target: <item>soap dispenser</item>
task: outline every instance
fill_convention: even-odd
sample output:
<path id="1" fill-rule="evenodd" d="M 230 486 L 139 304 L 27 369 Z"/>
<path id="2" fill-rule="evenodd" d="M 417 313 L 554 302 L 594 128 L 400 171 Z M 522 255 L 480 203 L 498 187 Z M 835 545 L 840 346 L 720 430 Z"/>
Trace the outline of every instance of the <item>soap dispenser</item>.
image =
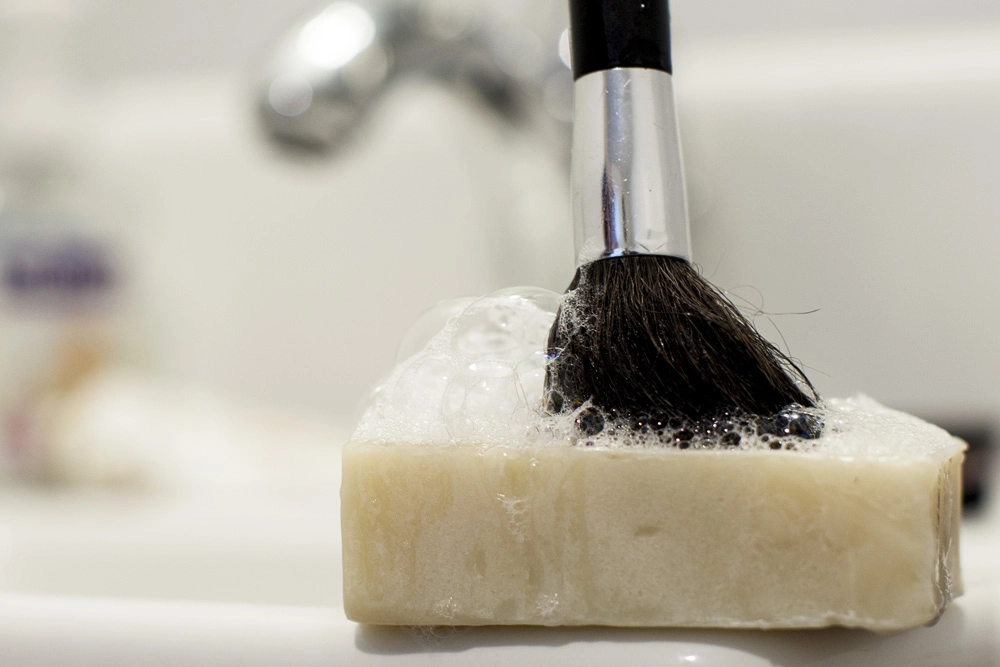
<path id="1" fill-rule="evenodd" d="M 77 2 L 13 2 L 0 5 L 0 477 L 35 480 L 46 479 L 50 426 L 47 421 L 54 398 L 66 394 L 114 355 L 122 267 L 113 234 L 97 212 L 107 207 L 106 198 L 87 175 L 83 136 L 84 97 L 75 90 L 68 68 L 68 46 L 79 7 Z"/>

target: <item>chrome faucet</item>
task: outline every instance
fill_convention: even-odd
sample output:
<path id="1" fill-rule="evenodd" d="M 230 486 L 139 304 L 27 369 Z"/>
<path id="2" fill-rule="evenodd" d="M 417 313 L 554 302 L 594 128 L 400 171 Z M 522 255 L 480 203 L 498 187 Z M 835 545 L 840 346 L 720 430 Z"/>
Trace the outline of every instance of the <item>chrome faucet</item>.
<path id="1" fill-rule="evenodd" d="M 265 68 L 265 77 L 259 93 L 258 111 L 268 136 L 289 149 L 302 148 L 325 154 L 336 150 L 353 134 L 385 91 L 400 80 L 414 76 L 428 76 L 448 86 L 465 92 L 518 130 L 537 133 L 539 141 L 547 142 L 567 164 L 572 114 L 572 82 L 565 43 L 560 57 L 560 35 L 566 25 L 565 3 L 512 0 L 499 3 L 470 0 L 337 0 L 293 27 L 279 42 Z"/>

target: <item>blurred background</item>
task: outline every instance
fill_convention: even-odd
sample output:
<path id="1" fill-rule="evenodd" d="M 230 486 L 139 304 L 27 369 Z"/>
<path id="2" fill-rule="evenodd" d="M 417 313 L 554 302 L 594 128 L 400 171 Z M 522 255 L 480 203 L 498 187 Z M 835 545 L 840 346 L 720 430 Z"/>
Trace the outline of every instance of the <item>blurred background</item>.
<path id="1" fill-rule="evenodd" d="M 368 390 L 393 364 L 395 348 L 416 316 L 440 300 L 529 283 L 562 292 L 573 273 L 568 194 L 570 76 L 559 46 L 566 19 L 562 0 L 346 0 L 330 3 L 301 0 L 0 0 L 0 474 L 7 485 L 0 500 L 0 587 L 5 590 L 315 603 L 339 600 L 336 523 L 337 446 L 346 439 Z M 982 1 L 872 0 L 819 4 L 777 0 L 677 0 L 672 3 L 675 79 L 690 198 L 695 262 L 752 315 L 760 330 L 800 362 L 823 396 L 867 395 L 940 423 L 973 442 L 968 489 L 979 493 L 1000 412 L 999 293 L 1000 289 L 1000 3 Z M 182 490 L 195 500 L 136 500 L 135 489 Z M 67 486 L 130 488 L 128 500 L 65 491 Z"/>

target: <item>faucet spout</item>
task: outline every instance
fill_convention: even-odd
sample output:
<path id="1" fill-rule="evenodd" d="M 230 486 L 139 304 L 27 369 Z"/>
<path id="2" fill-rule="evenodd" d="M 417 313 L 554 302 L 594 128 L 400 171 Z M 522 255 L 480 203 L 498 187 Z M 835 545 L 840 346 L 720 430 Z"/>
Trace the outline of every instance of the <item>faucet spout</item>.
<path id="1" fill-rule="evenodd" d="M 537 2 L 492 3 L 446 0 L 337 0 L 295 25 L 279 41 L 266 64 L 257 104 L 259 117 L 268 136 L 285 148 L 333 154 L 355 133 L 383 94 L 401 80 L 421 75 L 468 95 L 494 115 L 520 131 L 537 133 L 567 164 L 572 110 L 572 78 L 566 62 L 559 57 L 559 33 L 567 23 L 563 3 L 547 3 L 539 8 Z"/>

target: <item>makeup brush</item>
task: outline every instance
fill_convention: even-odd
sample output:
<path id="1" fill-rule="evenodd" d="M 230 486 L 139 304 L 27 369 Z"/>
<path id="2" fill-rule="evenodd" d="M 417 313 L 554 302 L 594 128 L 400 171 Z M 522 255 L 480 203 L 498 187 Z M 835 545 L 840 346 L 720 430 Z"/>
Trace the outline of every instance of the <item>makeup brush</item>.
<path id="1" fill-rule="evenodd" d="M 763 417 L 777 435 L 818 436 L 816 423 L 796 419 L 795 406 L 812 407 L 818 399 L 808 379 L 790 359 L 759 334 L 738 308 L 691 265 L 686 197 L 673 96 L 668 0 L 570 0 L 570 32 L 575 102 L 572 156 L 572 185 L 577 271 L 550 333 L 546 389 L 547 405 L 554 412 L 589 404 L 597 409 L 577 420 L 582 431 L 593 434 L 601 430 L 607 417 L 641 430 L 651 424 L 690 424 L 737 416 Z"/>

